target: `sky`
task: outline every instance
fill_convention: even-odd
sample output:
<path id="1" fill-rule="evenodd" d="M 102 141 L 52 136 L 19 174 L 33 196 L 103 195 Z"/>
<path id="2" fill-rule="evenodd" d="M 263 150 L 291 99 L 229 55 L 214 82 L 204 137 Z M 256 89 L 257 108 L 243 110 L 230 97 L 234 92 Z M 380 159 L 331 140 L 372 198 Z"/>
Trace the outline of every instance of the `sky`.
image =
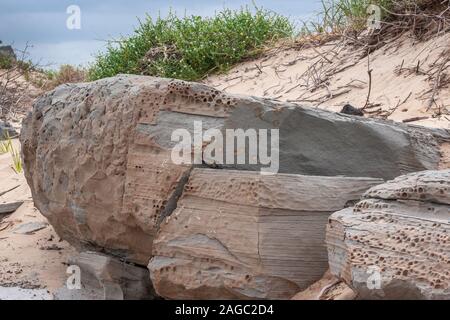
<path id="1" fill-rule="evenodd" d="M 28 45 L 29 58 L 43 67 L 53 69 L 62 64 L 87 65 L 94 60 L 95 55 L 105 49 L 106 40 L 115 39 L 132 34 L 134 29 L 138 23 L 138 19 L 144 19 L 147 14 L 151 16 L 166 15 L 169 10 L 175 11 L 179 14 L 210 16 L 224 8 L 238 9 L 244 5 L 252 5 L 252 0 L 167 0 L 29 0 L 0 0 L 0 39 L 4 44 L 11 44 L 16 50 L 22 50 Z M 320 9 L 320 0 L 255 0 L 256 4 L 284 15 L 299 24 L 303 21 L 314 17 Z M 67 8 L 74 5 L 78 6 L 80 10 L 80 28 L 75 24 L 71 24 L 72 29 L 67 28 L 67 20 L 73 22 L 73 11 L 67 12 Z"/>

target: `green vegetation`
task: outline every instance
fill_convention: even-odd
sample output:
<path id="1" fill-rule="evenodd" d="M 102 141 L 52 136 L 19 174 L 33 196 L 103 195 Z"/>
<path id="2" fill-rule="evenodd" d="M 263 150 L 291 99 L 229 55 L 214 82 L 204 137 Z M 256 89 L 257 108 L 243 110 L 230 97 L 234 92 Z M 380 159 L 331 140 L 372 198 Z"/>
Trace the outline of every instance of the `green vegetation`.
<path id="1" fill-rule="evenodd" d="M 106 53 L 98 56 L 96 61 L 89 71 L 89 79 L 94 80 L 115 75 L 121 73 L 140 74 L 189 80 L 198 80 L 214 71 L 225 71 L 236 63 L 260 53 L 264 46 L 270 43 L 293 35 L 294 28 L 289 19 L 269 11 L 257 8 L 253 11 L 247 8 L 236 11 L 225 10 L 211 17 L 188 16 L 180 18 L 171 12 L 166 18 L 160 17 L 154 21 L 149 17 L 141 24 L 132 37 L 115 41 L 110 41 Z"/>
<path id="2" fill-rule="evenodd" d="M 381 19 L 382 21 L 386 16 L 386 9 L 391 9 L 393 4 L 393 0 L 339 0 L 335 5 L 334 11 L 336 12 L 339 18 L 338 22 L 338 26 L 345 26 L 345 24 L 350 25 L 353 29 L 357 30 L 361 30 L 367 28 L 367 21 L 369 17 L 368 7 L 372 4 L 377 5 L 382 9 L 380 13 L 382 14 Z"/>
<path id="3" fill-rule="evenodd" d="M 387 12 L 393 8 L 395 0 L 322 0 L 322 8 L 317 20 L 305 22 L 300 32 L 301 35 L 308 34 L 316 34 L 339 33 L 343 32 L 345 30 L 351 30 L 360 31 L 367 28 L 367 23 L 369 16 L 368 8 L 372 4 L 379 6 L 381 9 L 381 20 L 388 18 Z M 400 0 L 401 2 L 405 0 Z"/>
<path id="4" fill-rule="evenodd" d="M 0 54 L 0 69 L 11 69 L 13 67 L 14 63 L 14 59 L 6 55 L 4 55 Z"/>
<path id="5" fill-rule="evenodd" d="M 21 71 L 25 72 L 29 72 L 33 70 L 35 68 L 34 67 L 31 61 L 19 60 L 17 60 L 10 56 L 6 55 L 0 54 L 0 69 L 3 69 L 8 70 L 14 68 Z"/>
<path id="6" fill-rule="evenodd" d="M 61 65 L 58 70 L 48 70 L 42 71 L 43 77 L 38 77 L 33 80 L 34 84 L 46 90 L 49 90 L 54 88 L 61 84 L 82 82 L 86 80 L 86 72 L 83 68 L 79 67 L 75 67 L 71 65 Z"/>
<path id="7" fill-rule="evenodd" d="M 165 17 L 159 17 L 155 20 L 148 16 L 144 22 L 139 21 L 139 26 L 131 37 L 108 41 L 106 53 L 98 55 L 95 62 L 87 69 L 65 65 L 54 71 L 44 71 L 36 68 L 30 63 L 18 62 L 20 68 L 24 73 L 26 79 L 47 91 L 61 84 L 89 80 L 95 80 L 116 75 L 120 73 L 146 75 L 196 81 L 214 72 L 225 72 L 238 63 L 249 58 L 253 58 L 282 39 L 308 40 L 313 36 L 328 41 L 330 34 L 340 36 L 345 34 L 351 37 L 366 29 L 370 15 L 368 9 L 371 3 L 380 7 L 384 30 L 394 27 L 404 30 L 409 28 L 429 30 L 432 21 L 440 31 L 442 22 L 425 20 L 426 14 L 416 19 L 420 13 L 430 10 L 438 11 L 436 5 L 447 9 L 438 16 L 439 20 L 444 13 L 448 15 L 449 0 L 438 2 L 434 0 L 322 0 L 322 8 L 315 21 L 307 21 L 298 31 L 288 18 L 270 11 L 255 6 L 253 10 L 247 7 L 237 10 L 225 9 L 212 17 L 189 16 L 179 17 L 172 12 Z M 0 68 L 11 67 L 12 62 L 7 59 L 0 59 Z M 432 15 L 427 16 L 432 19 Z"/>
<path id="8" fill-rule="evenodd" d="M 10 153 L 12 157 L 13 165 L 11 166 L 14 171 L 18 174 L 19 174 L 23 171 L 23 167 L 22 160 L 20 154 L 20 152 L 13 147 L 12 146 Z"/>
<path id="9" fill-rule="evenodd" d="M 11 168 L 18 174 L 22 172 L 23 170 L 23 166 L 21 158 L 20 153 L 19 151 L 15 149 L 12 143 L 12 140 L 7 131 L 3 132 L 3 136 L 0 140 L 0 155 L 4 154 L 9 152 L 12 158 L 12 163 Z"/>
<path id="10" fill-rule="evenodd" d="M 8 132 L 6 130 L 4 134 L 3 132 L 3 137 L 0 137 L 0 155 L 10 152 L 13 149 L 11 137 L 10 137 Z"/>
<path id="11" fill-rule="evenodd" d="M 367 28 L 368 19 L 371 15 L 369 8 L 371 4 L 380 7 L 380 19 L 383 25 L 387 27 L 402 27 L 407 30 L 409 26 L 413 29 L 422 28 L 433 31 L 433 26 L 429 23 L 438 24 L 445 20 L 448 21 L 450 0 L 442 0 L 438 1 L 434 0 L 322 0 L 322 10 L 317 21 L 305 23 L 302 29 L 302 33 L 336 33 L 340 34 L 344 31 L 354 31 L 358 32 Z M 442 28 L 437 30 L 442 30 L 446 26 L 441 26 Z"/>
<path id="12" fill-rule="evenodd" d="M 100 54 L 88 72 L 88 80 L 94 80 L 122 73 L 148 75 L 189 80 L 199 80 L 211 73 L 226 71 L 235 64 L 260 53 L 266 47 L 283 38 L 292 38 L 295 34 L 294 25 L 287 17 L 255 7 L 254 11 L 246 8 L 236 11 L 226 9 L 212 17 L 186 16 L 181 18 L 172 13 L 165 17 L 160 17 L 153 21 L 149 16 L 136 30 L 133 36 L 115 41 L 109 41 L 106 54 Z M 428 7 L 434 0 L 322 0 L 322 9 L 316 21 L 307 21 L 299 31 L 299 36 L 312 35 L 342 34 L 348 31 L 361 31 L 366 29 L 370 13 L 368 9 L 371 4 L 381 7 L 381 20 L 393 22 L 393 12 L 404 13 L 418 8 L 422 9 Z"/>

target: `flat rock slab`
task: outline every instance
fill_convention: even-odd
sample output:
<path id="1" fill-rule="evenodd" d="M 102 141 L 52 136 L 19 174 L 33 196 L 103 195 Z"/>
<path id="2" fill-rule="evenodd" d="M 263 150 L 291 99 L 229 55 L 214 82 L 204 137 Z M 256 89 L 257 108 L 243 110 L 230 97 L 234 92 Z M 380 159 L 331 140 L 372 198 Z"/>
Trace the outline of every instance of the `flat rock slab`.
<path id="1" fill-rule="evenodd" d="M 164 221 L 154 243 L 154 256 L 149 264 L 152 281 L 158 294 L 169 299 L 288 299 L 321 278 L 328 267 L 325 243 L 325 228 L 329 216 L 336 208 L 344 208 L 346 204 L 359 198 L 369 187 L 382 183 L 381 179 L 337 177 L 320 177 L 280 174 L 267 177 L 256 172 L 229 170 L 194 169 L 174 213 Z"/>
<path id="2" fill-rule="evenodd" d="M 0 203 L 0 215 L 5 214 L 9 214 L 15 212 L 23 203 L 23 201 L 19 201 L 21 202 L 5 203 Z"/>
<path id="3" fill-rule="evenodd" d="M 48 223 L 42 222 L 28 222 L 30 223 L 25 223 L 20 225 L 15 228 L 13 232 L 17 234 L 33 234 L 33 233 L 45 228 L 48 226 Z"/>
<path id="4" fill-rule="evenodd" d="M 450 299 L 450 277 L 449 272 L 450 250 L 450 207 L 448 200 L 450 189 L 450 170 L 413 173 L 377 186 L 366 192 L 363 199 L 353 208 L 347 208 L 335 213 L 330 217 L 326 235 L 330 268 L 332 273 L 342 279 L 357 292 L 358 298 L 365 299 Z"/>

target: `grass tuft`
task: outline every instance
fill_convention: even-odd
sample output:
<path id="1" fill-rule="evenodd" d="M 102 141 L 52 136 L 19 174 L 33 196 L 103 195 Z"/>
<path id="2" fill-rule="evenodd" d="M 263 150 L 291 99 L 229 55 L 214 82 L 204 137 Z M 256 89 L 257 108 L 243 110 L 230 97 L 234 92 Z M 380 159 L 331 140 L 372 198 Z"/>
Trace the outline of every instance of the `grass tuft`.
<path id="1" fill-rule="evenodd" d="M 9 57 L 10 56 L 0 54 L 0 69 L 10 69 L 13 67 L 14 63 L 15 62 L 13 58 Z"/>
<path id="2" fill-rule="evenodd" d="M 20 152 L 14 148 L 11 137 L 7 131 L 5 131 L 1 140 L 0 141 L 0 155 L 5 154 L 9 152 L 12 158 L 12 163 L 11 168 L 18 174 L 20 174 L 23 170 L 23 166 L 20 154 Z"/>
<path id="3" fill-rule="evenodd" d="M 11 167 L 17 173 L 15 174 L 19 174 L 22 173 L 23 169 L 22 158 L 21 160 L 20 152 L 17 150 L 12 146 L 11 145 L 10 154 L 11 154 L 13 163 Z"/>
<path id="4" fill-rule="evenodd" d="M 77 67 L 70 65 L 62 65 L 56 70 L 47 70 L 42 72 L 43 76 L 33 79 L 33 83 L 37 86 L 46 90 L 50 90 L 62 84 L 84 82 L 86 79 L 86 70 L 81 67 Z"/>
<path id="5" fill-rule="evenodd" d="M 448 19 L 450 4 L 450 0 L 321 0 L 322 4 L 322 8 L 316 21 L 310 21 L 305 23 L 301 31 L 302 34 L 341 34 L 351 31 L 359 32 L 368 28 L 369 22 L 369 16 L 371 18 L 370 5 L 377 5 L 380 9 L 380 15 L 379 20 L 383 26 L 388 27 L 390 26 L 406 29 L 410 28 L 431 30 L 434 24 L 439 23 L 439 28 L 433 28 L 442 31 L 448 28 Z"/>
<path id="6" fill-rule="evenodd" d="M 380 18 L 381 21 L 386 18 L 387 9 L 391 9 L 393 5 L 394 0 L 321 0 L 322 7 L 318 15 L 316 20 L 312 20 L 304 23 L 300 31 L 300 35 L 320 34 L 341 34 L 350 30 L 357 31 L 361 31 L 367 28 L 369 15 L 368 9 L 370 5 L 374 4 L 380 7 L 382 15 Z"/>
<path id="7" fill-rule="evenodd" d="M 11 137 L 9 135 L 8 131 L 6 131 L 3 133 L 3 137 L 0 137 L 0 155 L 10 152 L 13 149 Z"/>

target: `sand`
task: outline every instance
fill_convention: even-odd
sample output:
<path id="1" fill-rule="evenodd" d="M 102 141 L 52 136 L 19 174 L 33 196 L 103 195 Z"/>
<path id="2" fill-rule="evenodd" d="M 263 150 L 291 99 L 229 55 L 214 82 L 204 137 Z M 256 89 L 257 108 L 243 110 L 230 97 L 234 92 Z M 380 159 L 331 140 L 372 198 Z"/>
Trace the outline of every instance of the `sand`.
<path id="1" fill-rule="evenodd" d="M 9 154 L 0 155 L 0 194 L 12 187 L 16 188 L 0 197 L 0 204 L 19 201 L 25 201 L 13 214 L 0 217 L 0 299 L 5 299 L 9 296 L 18 298 L 35 299 L 47 299 L 59 288 L 65 285 L 66 280 L 69 275 L 66 272 L 68 258 L 77 252 L 67 242 L 61 241 L 47 221 L 34 207 L 30 191 L 23 174 L 17 174 L 10 168 L 11 160 Z M 33 222 L 42 222 L 47 223 L 46 227 L 31 234 L 20 234 L 13 232 L 21 225 Z M 14 139 L 14 145 L 18 147 L 18 141 Z M 19 291 L 17 288 L 28 289 Z"/>
<path id="2" fill-rule="evenodd" d="M 433 127 L 450 128 L 450 89 L 445 85 L 434 93 L 434 103 L 429 107 L 439 67 L 444 61 L 442 55 L 450 50 L 450 33 L 424 42 L 417 42 L 407 35 L 372 52 L 369 58 L 365 55 L 366 49 L 343 44 L 337 41 L 331 42 L 316 48 L 307 45 L 301 48 L 281 48 L 268 52 L 264 57 L 238 65 L 226 74 L 209 76 L 204 83 L 231 93 L 247 94 L 308 105 L 338 112 L 348 103 L 357 108 L 365 107 L 369 89 L 369 79 L 368 70 L 371 70 L 371 91 L 369 102 L 373 107 L 367 109 L 366 117 L 379 117 L 380 112 L 386 115 L 389 120 L 400 121 L 416 118 L 428 118 L 411 122 L 412 124 Z M 446 74 L 450 65 L 450 61 L 442 67 L 441 75 Z M 444 75 L 441 83 L 446 83 Z"/>

